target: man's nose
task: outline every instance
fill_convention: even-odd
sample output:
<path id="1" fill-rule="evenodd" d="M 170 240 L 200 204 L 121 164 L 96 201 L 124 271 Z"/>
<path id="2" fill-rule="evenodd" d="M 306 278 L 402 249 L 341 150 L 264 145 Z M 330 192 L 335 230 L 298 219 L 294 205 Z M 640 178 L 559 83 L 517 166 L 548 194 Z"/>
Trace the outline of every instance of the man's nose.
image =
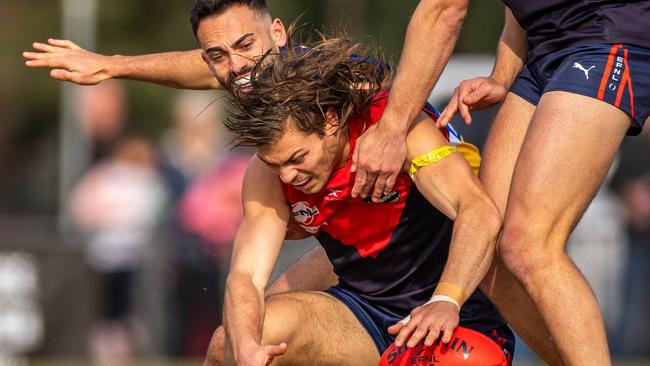
<path id="1" fill-rule="evenodd" d="M 233 54 L 230 59 L 232 72 L 237 74 L 249 67 L 252 63 L 252 61 L 250 58 L 243 55 L 235 54 Z"/>
<path id="2" fill-rule="evenodd" d="M 297 175 L 297 170 L 293 168 L 289 167 L 283 167 L 279 169 L 280 177 L 280 178 L 283 182 L 287 184 L 291 184 L 295 179 Z"/>

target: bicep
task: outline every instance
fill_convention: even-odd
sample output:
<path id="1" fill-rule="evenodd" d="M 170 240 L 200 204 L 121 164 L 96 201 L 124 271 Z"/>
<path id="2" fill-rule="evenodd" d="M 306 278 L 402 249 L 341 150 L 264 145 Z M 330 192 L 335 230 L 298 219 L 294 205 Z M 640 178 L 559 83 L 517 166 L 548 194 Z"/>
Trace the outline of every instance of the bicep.
<path id="1" fill-rule="evenodd" d="M 282 245 L 289 216 L 289 209 L 284 200 L 278 177 L 260 162 L 257 158 L 253 157 L 245 174 L 242 192 L 244 215 L 235 239 L 231 267 L 231 272 L 245 273 L 250 276 L 256 286 L 262 289 L 266 286 Z"/>
<path id="2" fill-rule="evenodd" d="M 412 178 L 418 189 L 432 205 L 452 220 L 456 218 L 461 201 L 481 192 L 480 184 L 467 160 L 461 153 L 456 152 L 450 154 L 438 161 L 420 168 L 413 174 Z M 442 133 L 434 124 L 432 120 L 422 112 L 407 135 L 407 158 L 409 167 L 412 160 L 436 149 L 450 145 Z"/>

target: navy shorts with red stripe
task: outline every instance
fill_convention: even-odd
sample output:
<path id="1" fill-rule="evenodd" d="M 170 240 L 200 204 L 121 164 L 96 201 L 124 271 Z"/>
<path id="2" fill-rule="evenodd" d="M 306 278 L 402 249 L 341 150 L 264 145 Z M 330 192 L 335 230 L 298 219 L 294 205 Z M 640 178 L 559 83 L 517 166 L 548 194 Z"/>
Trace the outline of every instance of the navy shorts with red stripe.
<path id="1" fill-rule="evenodd" d="M 510 91 L 536 106 L 544 92 L 563 91 L 587 96 L 604 101 L 622 110 L 632 118 L 632 123 L 628 131 L 628 135 L 639 135 L 650 114 L 650 49 L 620 44 L 609 44 L 605 45 L 586 45 L 574 46 L 547 54 L 524 68 L 518 76 Z"/>

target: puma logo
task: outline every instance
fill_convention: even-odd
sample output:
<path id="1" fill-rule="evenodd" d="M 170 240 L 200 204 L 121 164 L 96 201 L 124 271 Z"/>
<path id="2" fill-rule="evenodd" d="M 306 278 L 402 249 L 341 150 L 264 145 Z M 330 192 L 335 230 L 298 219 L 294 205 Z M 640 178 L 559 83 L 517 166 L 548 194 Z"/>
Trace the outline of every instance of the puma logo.
<path id="1" fill-rule="evenodd" d="M 573 68 L 578 69 L 584 72 L 587 80 L 589 79 L 589 71 L 594 68 L 595 68 L 595 65 L 593 65 L 587 69 L 584 68 L 580 63 L 576 62 L 573 64 Z"/>

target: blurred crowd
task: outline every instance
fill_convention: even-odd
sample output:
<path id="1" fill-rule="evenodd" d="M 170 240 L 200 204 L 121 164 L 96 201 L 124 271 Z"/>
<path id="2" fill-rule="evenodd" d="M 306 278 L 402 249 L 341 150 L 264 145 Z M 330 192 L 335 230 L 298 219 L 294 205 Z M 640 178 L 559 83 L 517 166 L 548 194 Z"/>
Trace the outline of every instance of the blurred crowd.
<path id="1" fill-rule="evenodd" d="M 88 354 L 100 365 L 126 364 L 134 356 L 143 352 L 162 353 L 169 357 L 198 358 L 203 357 L 213 331 L 220 323 L 223 286 L 233 239 L 242 215 L 240 200 L 241 183 L 249 154 L 229 151 L 225 145 L 227 141 L 220 124 L 223 107 L 217 94 L 208 92 L 180 91 L 174 102 L 172 124 L 161 136 L 154 138 L 131 133 L 124 113 L 126 100 L 123 87 L 118 81 L 108 81 L 92 87 L 79 89 L 82 104 L 79 119 L 92 147 L 92 163 L 72 190 L 68 205 L 68 213 L 74 227 L 83 238 L 86 261 L 97 278 L 97 302 L 96 317 L 88 334 Z M 149 291 L 153 286 L 164 287 L 157 290 L 163 303 L 147 306 L 147 301 L 139 301 L 137 293 Z M 154 336 L 152 327 L 147 324 L 147 312 L 160 312 L 163 337 Z M 148 283 L 146 272 L 162 277 Z M 152 261 L 158 264 L 159 270 L 152 270 Z"/>

